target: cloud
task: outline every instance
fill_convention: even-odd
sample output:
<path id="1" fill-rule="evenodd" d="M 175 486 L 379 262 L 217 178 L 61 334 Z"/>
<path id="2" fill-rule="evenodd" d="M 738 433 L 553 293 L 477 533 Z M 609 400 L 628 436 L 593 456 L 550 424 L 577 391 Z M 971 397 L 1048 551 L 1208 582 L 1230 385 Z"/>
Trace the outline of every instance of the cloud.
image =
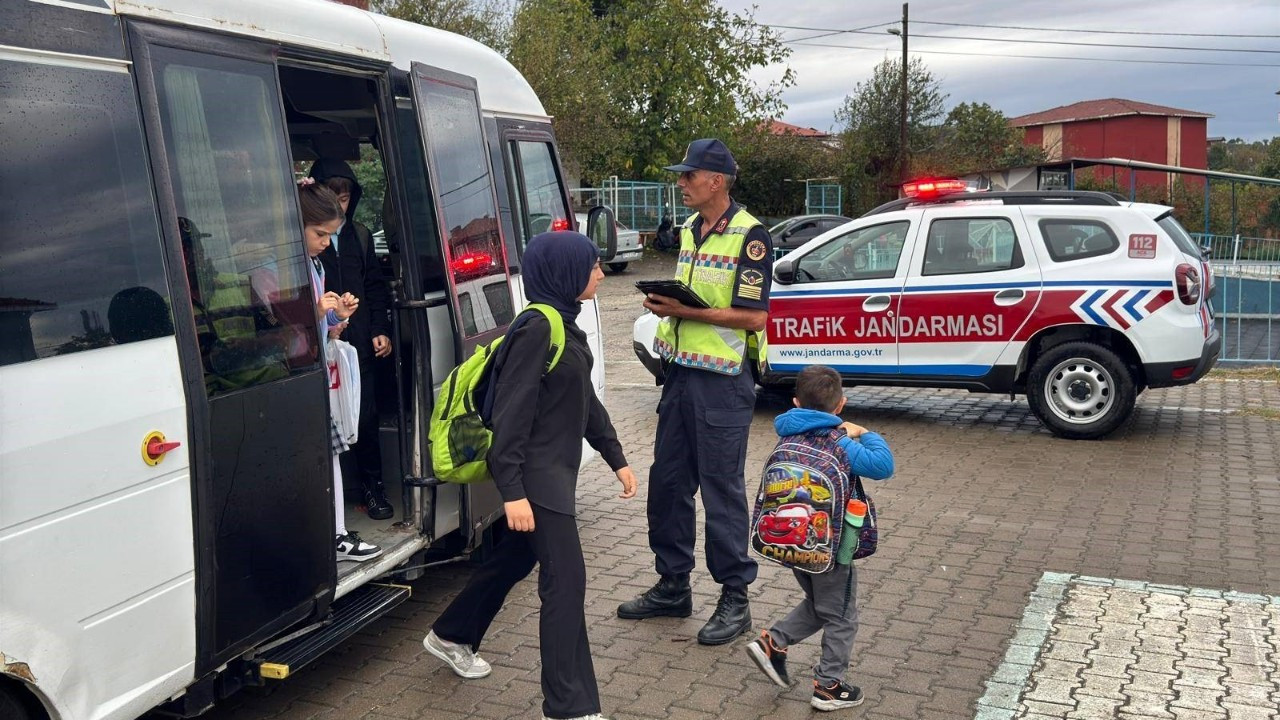
<path id="1" fill-rule="evenodd" d="M 1116 97 L 1211 113 L 1208 134 L 1257 140 L 1279 135 L 1280 87 L 1280 4 L 1270 0 L 1225 0 L 1208 4 L 1199 0 L 1165 0 L 1156 13 L 1148 3 L 1124 5 L 1106 0 L 1081 0 L 1068 4 L 1040 0 L 1012 3 L 918 0 L 910 4 L 909 50 L 984 53 L 983 57 L 919 52 L 918 56 L 941 81 L 949 106 L 964 102 L 986 102 L 1011 117 L 1085 100 Z M 829 130 L 834 124 L 834 113 L 849 93 L 886 57 L 900 57 L 900 40 L 877 27 L 866 34 L 840 34 L 809 41 L 876 49 L 856 50 L 795 45 L 787 64 L 795 70 L 797 83 L 784 93 L 786 122 Z M 898 0 L 862 0 L 858 3 L 821 0 L 758 0 L 755 18 L 760 23 L 844 30 L 900 20 L 902 5 Z M 1252 38 L 1077 33 L 931 25 L 925 21 L 1052 28 L 1271 35 Z M 1238 67 L 1019 58 L 1014 55 L 1236 63 L 1279 67 Z M 1134 48 L 1012 43 L 964 39 L 941 39 L 935 35 L 1143 46 Z M 781 75 L 781 67 L 754 70 L 752 78 L 762 84 Z M 1161 49 L 1153 46 L 1268 50 L 1262 53 Z M 743 12 L 751 7 L 751 0 L 719 0 L 730 12 Z M 787 39 L 813 36 L 817 31 L 779 30 Z"/>

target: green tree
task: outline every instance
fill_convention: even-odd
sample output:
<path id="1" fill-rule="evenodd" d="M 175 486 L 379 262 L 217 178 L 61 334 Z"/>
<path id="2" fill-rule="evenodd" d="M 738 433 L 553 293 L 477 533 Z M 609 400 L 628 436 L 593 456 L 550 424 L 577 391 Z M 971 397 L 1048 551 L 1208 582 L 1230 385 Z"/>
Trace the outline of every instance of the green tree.
<path id="1" fill-rule="evenodd" d="M 593 14 L 586 0 L 525 0 L 517 10 L 513 23 L 509 59 L 521 72 L 537 94 L 547 112 L 551 115 L 563 163 L 571 176 L 570 183 L 584 179 L 593 184 L 608 175 L 615 174 L 623 162 L 623 150 L 628 144 L 629 130 L 622 121 L 607 83 L 609 59 L 604 47 L 603 25 Z"/>
<path id="2" fill-rule="evenodd" d="M 780 114 L 783 107 L 781 91 L 794 83 L 794 74 L 788 67 L 780 79 L 762 87 L 750 79 L 751 70 L 782 62 L 791 54 L 776 32 L 756 22 L 752 13 L 732 14 L 711 0 L 617 0 L 595 3 L 605 26 L 603 37 L 609 61 L 604 78 L 628 141 L 626 161 L 620 170 L 634 178 L 671 179 L 661 168 L 678 160 L 690 139 L 711 136 L 729 137 L 734 132 Z"/>
<path id="3" fill-rule="evenodd" d="M 987 170 L 1033 165 L 1043 161 L 1045 156 L 1042 148 L 1023 145 L 1023 131 L 1010 125 L 1004 114 L 985 103 L 959 103 L 951 110 L 942 126 L 938 128 L 934 151 L 923 169 L 934 174 L 952 176 Z"/>
<path id="4" fill-rule="evenodd" d="M 509 46 L 513 0 L 372 0 L 370 7 L 373 11 L 403 20 L 441 29 L 465 36 L 505 53 Z"/>
<path id="5" fill-rule="evenodd" d="M 1265 153 L 1256 169 L 1256 174 L 1264 177 L 1275 178 L 1280 178 L 1280 135 L 1268 141 L 1262 141 L 1265 146 Z"/>
<path id="6" fill-rule="evenodd" d="M 1248 142 L 1238 138 L 1216 143 L 1210 145 L 1208 153 L 1208 169 L 1251 175 L 1267 175 L 1267 170 L 1280 171 L 1280 152 L 1274 148 L 1277 139 Z"/>
<path id="7" fill-rule="evenodd" d="M 776 135 L 768 131 L 765 124 L 743 129 L 726 141 L 730 143 L 739 167 L 739 176 L 732 192 L 733 197 L 758 217 L 782 218 L 803 213 L 805 208 L 805 179 L 838 176 L 841 171 L 839 154 L 835 149 L 813 139 L 789 135 Z"/>
<path id="8" fill-rule="evenodd" d="M 850 194 L 856 209 L 863 210 L 894 197 L 899 183 L 897 165 L 900 149 L 901 62 L 887 58 L 875 67 L 870 79 L 857 85 L 836 114 L 837 123 L 843 126 L 841 136 L 844 160 L 850 179 Z M 913 153 L 927 153 L 933 150 L 938 136 L 933 128 L 943 116 L 943 105 L 947 96 L 941 89 L 940 83 L 918 57 L 908 63 L 908 89 L 907 147 L 908 157 Z"/>

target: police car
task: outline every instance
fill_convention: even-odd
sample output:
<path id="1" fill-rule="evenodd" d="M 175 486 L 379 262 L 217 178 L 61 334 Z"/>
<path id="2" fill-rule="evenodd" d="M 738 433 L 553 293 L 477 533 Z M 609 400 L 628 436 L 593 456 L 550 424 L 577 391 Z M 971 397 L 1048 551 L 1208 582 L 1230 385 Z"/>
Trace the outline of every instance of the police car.
<path id="1" fill-rule="evenodd" d="M 775 263 L 765 350 L 755 370 L 762 386 L 785 385 L 804 367 L 817 362 L 837 369 L 848 384 L 956 388 L 979 392 L 1025 394 L 1032 411 L 1055 435 L 1076 439 L 1100 438 L 1124 423 L 1143 389 L 1193 383 L 1213 368 L 1221 343 L 1202 279 L 1212 279 L 1196 245 L 1165 206 L 1123 201 L 1103 192 L 969 192 L 962 181 L 937 180 L 906 183 L 903 198 L 878 207 L 858 219 L 816 237 Z M 647 367 L 659 374 L 651 347 L 656 318 L 645 314 L 635 324 L 635 350 Z"/>

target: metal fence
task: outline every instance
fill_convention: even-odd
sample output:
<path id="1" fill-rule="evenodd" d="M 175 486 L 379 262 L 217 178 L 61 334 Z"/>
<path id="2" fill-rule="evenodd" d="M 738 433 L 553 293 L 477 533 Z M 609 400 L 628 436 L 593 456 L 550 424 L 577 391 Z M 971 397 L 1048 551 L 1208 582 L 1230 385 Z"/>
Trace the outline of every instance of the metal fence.
<path id="1" fill-rule="evenodd" d="M 644 232 L 655 232 L 663 217 L 670 217 L 677 226 L 692 212 L 680 201 L 679 189 L 673 183 L 664 183 L 620 180 L 611 176 L 600 188 L 578 188 L 570 191 L 576 210 L 582 211 L 594 205 L 603 204 L 613 209 L 617 221 L 626 227 Z"/>
<path id="2" fill-rule="evenodd" d="M 838 184 L 819 184 L 806 182 L 806 199 L 805 214 L 821 214 L 842 215 L 842 186 Z"/>
<path id="3" fill-rule="evenodd" d="M 1212 305 L 1223 342 L 1220 362 L 1226 364 L 1267 364 L 1280 366 L 1280 239 L 1220 235 L 1192 234 L 1206 251 L 1215 279 L 1212 295 Z"/>

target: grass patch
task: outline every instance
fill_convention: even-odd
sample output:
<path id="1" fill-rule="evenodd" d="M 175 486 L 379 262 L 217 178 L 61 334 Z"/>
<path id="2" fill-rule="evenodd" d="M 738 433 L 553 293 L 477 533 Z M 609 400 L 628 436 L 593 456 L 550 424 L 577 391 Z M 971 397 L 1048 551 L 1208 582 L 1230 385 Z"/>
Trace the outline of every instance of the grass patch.
<path id="1" fill-rule="evenodd" d="M 1260 367 L 1236 368 L 1227 368 L 1217 367 L 1210 371 L 1208 377 L 1223 379 L 1252 380 L 1262 380 L 1274 382 L 1280 382 L 1280 367 L 1274 367 L 1258 366 Z"/>
<path id="2" fill-rule="evenodd" d="M 1242 415 L 1265 418 L 1269 420 L 1280 421 L 1280 409 L 1266 407 L 1250 406 L 1246 406 L 1237 410 L 1237 413 Z"/>

